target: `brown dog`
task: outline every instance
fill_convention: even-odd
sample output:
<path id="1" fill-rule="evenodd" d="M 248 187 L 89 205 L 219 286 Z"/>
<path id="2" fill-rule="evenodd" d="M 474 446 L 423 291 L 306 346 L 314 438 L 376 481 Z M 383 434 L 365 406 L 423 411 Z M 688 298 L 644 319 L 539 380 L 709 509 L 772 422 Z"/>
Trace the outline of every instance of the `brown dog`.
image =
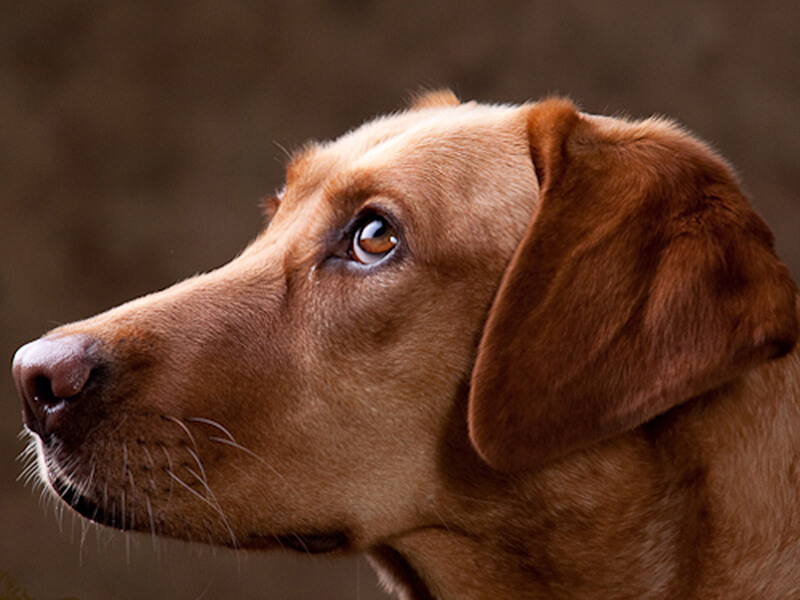
<path id="1" fill-rule="evenodd" d="M 518 107 L 459 104 L 448 92 L 427 95 L 407 112 L 373 121 L 332 143 L 310 146 L 293 159 L 283 191 L 265 204 L 272 223 L 244 253 L 226 266 L 81 322 L 62 327 L 17 352 L 14 368 L 28 429 L 36 435 L 42 475 L 59 496 L 87 518 L 114 527 L 252 549 L 287 547 L 312 552 L 366 551 L 387 585 L 402 598 L 726 598 L 787 598 L 800 596 L 800 357 L 792 349 L 798 336 L 797 289 L 773 251 L 772 234 L 748 204 L 728 166 L 700 142 L 663 120 L 630 121 L 580 114 L 568 101 L 552 100 Z"/>

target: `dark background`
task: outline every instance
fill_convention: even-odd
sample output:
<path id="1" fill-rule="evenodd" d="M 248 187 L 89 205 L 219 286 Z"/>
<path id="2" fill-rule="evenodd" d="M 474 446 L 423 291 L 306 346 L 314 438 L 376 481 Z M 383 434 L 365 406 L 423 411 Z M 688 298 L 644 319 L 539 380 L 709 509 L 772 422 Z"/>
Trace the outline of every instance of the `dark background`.
<path id="1" fill-rule="evenodd" d="M 109 3 L 68 0 L 8 0 L 0 5 L 0 355 L 10 359 L 15 347 L 57 324 L 82 317 L 227 261 L 258 233 L 261 222 L 257 199 L 281 186 L 284 152 L 311 138 L 332 138 L 374 115 L 399 108 L 421 87 L 451 86 L 463 99 L 520 102 L 554 93 L 569 95 L 588 111 L 643 116 L 658 113 L 672 116 L 708 140 L 737 166 L 757 208 L 775 230 L 779 252 L 800 277 L 800 4 L 795 0 L 751 2 L 686 0 L 658 3 L 629 0 L 601 2 L 569 0 L 521 2 L 453 0 L 426 3 L 300 0 L 279 3 L 240 0 L 179 2 L 143 0 Z M 364 560 L 308 560 L 302 557 L 242 555 L 86 528 L 69 514 L 58 520 L 50 502 L 16 479 L 23 466 L 14 458 L 21 450 L 19 405 L 7 373 L 0 376 L 0 595 L 11 596 L 9 579 L 35 600 L 75 597 L 81 600 L 159 598 L 193 599 L 308 598 L 368 600 L 382 597 Z"/>

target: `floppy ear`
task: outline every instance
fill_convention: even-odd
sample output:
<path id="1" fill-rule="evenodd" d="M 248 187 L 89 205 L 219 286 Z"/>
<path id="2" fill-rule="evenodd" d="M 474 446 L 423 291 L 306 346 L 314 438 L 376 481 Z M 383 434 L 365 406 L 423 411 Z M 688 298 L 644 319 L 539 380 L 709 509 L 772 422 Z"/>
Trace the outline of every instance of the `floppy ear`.
<path id="1" fill-rule="evenodd" d="M 528 126 L 531 154 L 541 188 L 539 206 L 504 274 L 488 316 L 472 376 L 469 405 L 470 436 L 476 449 L 491 466 L 508 471 L 529 468 L 632 428 L 736 376 L 742 370 L 789 352 L 798 337 L 795 285 L 774 252 L 772 233 L 748 204 L 728 166 L 702 144 L 670 124 L 657 120 L 634 122 L 579 114 L 568 101 L 550 100 L 530 107 Z"/>

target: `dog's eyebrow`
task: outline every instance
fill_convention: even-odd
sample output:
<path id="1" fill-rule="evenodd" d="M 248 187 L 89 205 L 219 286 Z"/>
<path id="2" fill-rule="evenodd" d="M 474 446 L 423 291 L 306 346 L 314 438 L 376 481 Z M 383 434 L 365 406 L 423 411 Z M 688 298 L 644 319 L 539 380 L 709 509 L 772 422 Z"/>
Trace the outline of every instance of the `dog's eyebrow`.
<path id="1" fill-rule="evenodd" d="M 362 201 L 371 195 L 375 195 L 385 191 L 386 186 L 378 183 L 372 174 L 362 171 L 349 172 L 333 178 L 325 184 L 325 191 L 327 196 L 341 200 L 347 201 L 352 198 L 355 201 Z"/>
<path id="2" fill-rule="evenodd" d="M 395 196 L 393 190 L 384 182 L 375 177 L 373 173 L 365 171 L 357 171 L 343 174 L 328 181 L 324 185 L 324 194 L 331 204 L 333 209 L 338 213 L 350 215 L 370 198 L 376 196 Z"/>
<path id="3" fill-rule="evenodd" d="M 324 148 L 313 143 L 293 155 L 286 172 L 286 189 L 293 189 L 292 197 L 301 198 L 321 190 L 334 214 L 343 219 L 349 219 L 358 208 L 371 197 L 380 195 L 394 197 L 396 193 L 385 179 L 376 175 L 372 169 L 347 168 L 346 161 L 341 160 L 340 156 L 324 152 Z"/>
<path id="4" fill-rule="evenodd" d="M 306 175 L 311 165 L 313 157 L 318 153 L 318 145 L 308 145 L 297 151 L 293 152 L 286 168 L 286 175 L 287 185 L 291 184 L 300 180 Z"/>

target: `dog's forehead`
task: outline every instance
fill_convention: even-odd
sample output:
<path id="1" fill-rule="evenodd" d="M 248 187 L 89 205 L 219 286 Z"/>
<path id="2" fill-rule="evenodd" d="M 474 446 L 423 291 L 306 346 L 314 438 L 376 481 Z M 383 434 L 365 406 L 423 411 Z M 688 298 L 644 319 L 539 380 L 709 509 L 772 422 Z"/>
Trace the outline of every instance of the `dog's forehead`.
<path id="1" fill-rule="evenodd" d="M 336 140 L 325 145 L 325 149 L 331 150 L 337 153 L 347 153 L 357 156 L 379 149 L 388 144 L 402 145 L 408 148 L 412 148 L 421 144 L 429 145 L 437 140 L 445 140 L 471 132 L 484 133 L 499 126 L 500 122 L 508 119 L 509 115 L 517 111 L 518 107 L 503 105 L 487 105 L 472 102 L 453 106 L 428 108 L 419 110 L 411 110 L 375 119 L 348 133 Z"/>
<path id="2" fill-rule="evenodd" d="M 455 106 L 429 108 L 408 111 L 374 119 L 333 141 L 309 145 L 294 157 L 287 170 L 287 185 L 305 188 L 316 188 L 348 171 L 379 170 L 394 167 L 425 165 L 445 154 L 452 165 L 454 155 L 466 160 L 472 155 L 486 155 L 488 150 L 516 142 L 522 143 L 523 127 L 520 120 L 513 117 L 519 113 L 519 107 L 504 105 L 485 105 L 472 102 Z"/>

